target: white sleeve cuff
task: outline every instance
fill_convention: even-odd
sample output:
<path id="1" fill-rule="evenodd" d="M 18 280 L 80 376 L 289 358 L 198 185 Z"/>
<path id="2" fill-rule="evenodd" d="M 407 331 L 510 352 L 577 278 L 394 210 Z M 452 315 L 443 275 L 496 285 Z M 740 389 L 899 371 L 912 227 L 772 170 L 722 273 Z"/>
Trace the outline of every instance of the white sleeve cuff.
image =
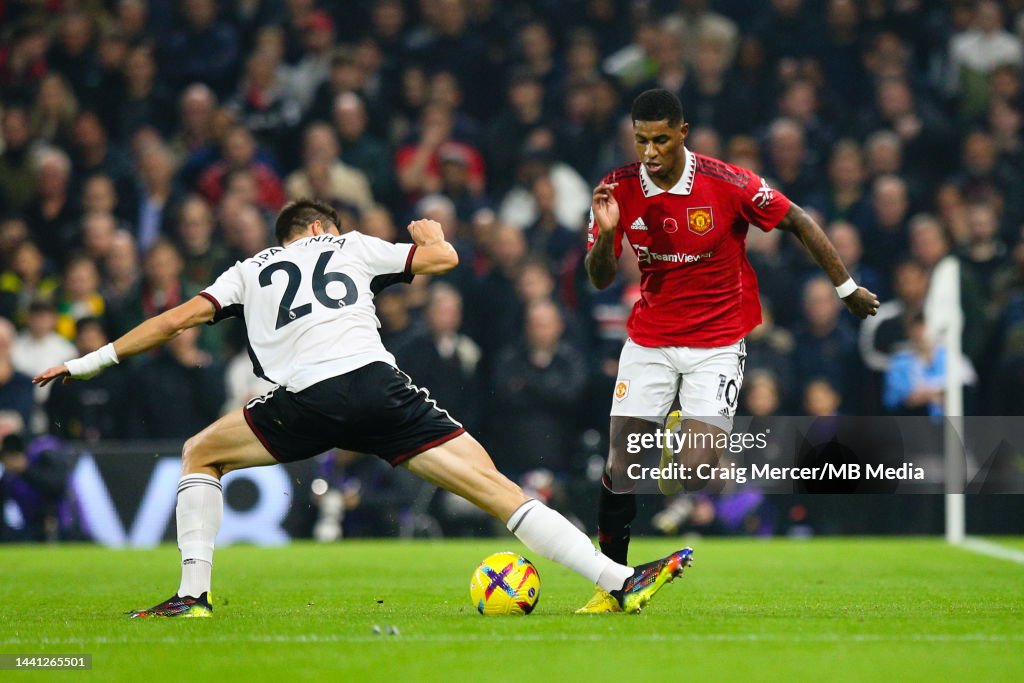
<path id="1" fill-rule="evenodd" d="M 858 288 L 858 286 L 851 276 L 849 279 L 835 288 L 840 299 L 843 299 L 855 292 Z"/>
<path id="2" fill-rule="evenodd" d="M 80 358 L 67 361 L 65 365 L 73 379 L 88 379 L 95 376 L 102 370 L 119 362 L 113 343 L 109 343 L 99 349 Z"/>

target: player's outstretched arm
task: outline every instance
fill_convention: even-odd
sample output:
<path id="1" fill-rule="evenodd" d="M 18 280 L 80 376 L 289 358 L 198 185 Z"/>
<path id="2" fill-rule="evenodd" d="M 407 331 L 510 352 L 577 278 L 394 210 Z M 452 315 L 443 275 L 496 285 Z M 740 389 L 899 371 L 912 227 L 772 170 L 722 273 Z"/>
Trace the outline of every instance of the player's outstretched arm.
<path id="1" fill-rule="evenodd" d="M 89 379 L 105 368 L 118 363 L 122 359 L 139 354 L 161 345 L 174 338 L 184 330 L 207 322 L 212 319 L 216 311 L 214 305 L 204 297 L 196 296 L 187 302 L 145 321 L 125 334 L 114 342 L 82 357 L 48 369 L 34 378 L 33 383 L 43 386 L 60 377 L 66 382 L 72 379 Z"/>
<path id="2" fill-rule="evenodd" d="M 794 203 L 776 227 L 795 234 L 831 280 L 843 302 L 852 313 L 862 319 L 876 314 L 880 304 L 876 295 L 868 290 L 855 284 L 835 248 L 819 225 L 801 208 Z"/>
<path id="3" fill-rule="evenodd" d="M 620 208 L 612 192 L 618 183 L 602 183 L 595 188 L 592 197 L 592 210 L 595 221 L 599 229 L 596 240 L 585 259 L 585 266 L 591 283 L 598 289 L 605 289 L 614 281 L 617 271 L 617 261 L 614 245 L 617 225 L 620 217 Z"/>
<path id="4" fill-rule="evenodd" d="M 446 241 L 442 226 L 436 221 L 425 219 L 410 222 L 408 230 L 417 248 L 412 260 L 411 269 L 414 274 L 441 274 L 449 272 L 458 265 L 459 257 L 454 247 Z"/>

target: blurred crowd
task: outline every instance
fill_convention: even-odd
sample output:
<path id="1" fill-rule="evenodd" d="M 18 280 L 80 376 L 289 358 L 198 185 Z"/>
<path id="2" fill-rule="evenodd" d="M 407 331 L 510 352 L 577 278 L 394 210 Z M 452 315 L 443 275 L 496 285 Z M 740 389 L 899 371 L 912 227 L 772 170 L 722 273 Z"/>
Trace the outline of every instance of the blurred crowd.
<path id="1" fill-rule="evenodd" d="M 628 312 L 639 293 L 639 270 L 628 248 L 613 287 L 594 291 L 582 269 L 591 188 L 611 169 L 636 160 L 628 111 L 633 97 L 646 88 L 664 87 L 680 95 L 690 127 L 689 148 L 756 171 L 817 218 L 856 278 L 885 302 L 877 318 L 861 323 L 844 311 L 831 285 L 790 236 L 751 231 L 748 252 L 760 279 L 765 322 L 750 335 L 742 411 L 751 414 L 941 414 L 945 351 L 923 318 L 932 270 L 951 255 L 961 266 L 967 411 L 974 414 L 1024 413 L 1024 180 L 1023 0 L 345 0 L 0 0 L 0 421 L 6 431 L 71 439 L 184 438 L 269 387 L 252 375 L 242 328 L 226 323 L 184 333 L 161 350 L 88 382 L 33 389 L 29 377 L 47 367 L 98 348 L 138 323 L 192 297 L 229 265 L 271 245 L 274 212 L 291 197 L 312 196 L 334 204 L 346 229 L 405 242 L 404 224 L 419 216 L 439 220 L 462 258 L 455 272 L 384 290 L 376 300 L 383 339 L 405 370 L 484 441 L 502 470 L 517 475 L 542 467 L 560 474 L 584 471 L 587 453 L 602 451 L 586 434 L 603 435 Z"/>

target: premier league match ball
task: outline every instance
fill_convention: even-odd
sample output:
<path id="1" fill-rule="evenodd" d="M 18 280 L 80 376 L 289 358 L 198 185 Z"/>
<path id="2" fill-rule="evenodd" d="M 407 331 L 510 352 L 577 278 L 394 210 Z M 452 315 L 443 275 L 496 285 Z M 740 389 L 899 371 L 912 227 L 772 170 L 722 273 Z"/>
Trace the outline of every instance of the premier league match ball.
<path id="1" fill-rule="evenodd" d="M 470 596 L 474 606 L 480 614 L 487 616 L 496 615 L 526 615 L 531 613 L 539 600 L 540 590 L 540 581 L 536 568 L 529 560 L 513 552 L 499 552 L 486 557 L 475 570 L 470 583 Z"/>

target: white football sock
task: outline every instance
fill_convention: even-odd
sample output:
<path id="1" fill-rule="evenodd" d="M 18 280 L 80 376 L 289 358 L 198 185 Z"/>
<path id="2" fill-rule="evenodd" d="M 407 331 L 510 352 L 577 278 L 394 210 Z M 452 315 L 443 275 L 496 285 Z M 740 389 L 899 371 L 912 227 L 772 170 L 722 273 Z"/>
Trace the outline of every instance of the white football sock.
<path id="1" fill-rule="evenodd" d="M 631 568 L 614 562 L 593 545 L 590 539 L 563 516 L 534 498 L 519 507 L 507 521 L 507 528 L 531 550 L 541 556 L 558 563 L 580 574 L 608 591 L 621 589 L 625 581 L 634 572 Z"/>
<path id="2" fill-rule="evenodd" d="M 223 496 L 221 482 L 215 477 L 204 474 L 189 474 L 182 477 L 178 486 L 176 513 L 178 547 L 181 553 L 182 579 L 177 594 L 181 596 L 199 597 L 202 593 L 210 591 L 214 547 L 215 539 L 223 518 Z"/>

